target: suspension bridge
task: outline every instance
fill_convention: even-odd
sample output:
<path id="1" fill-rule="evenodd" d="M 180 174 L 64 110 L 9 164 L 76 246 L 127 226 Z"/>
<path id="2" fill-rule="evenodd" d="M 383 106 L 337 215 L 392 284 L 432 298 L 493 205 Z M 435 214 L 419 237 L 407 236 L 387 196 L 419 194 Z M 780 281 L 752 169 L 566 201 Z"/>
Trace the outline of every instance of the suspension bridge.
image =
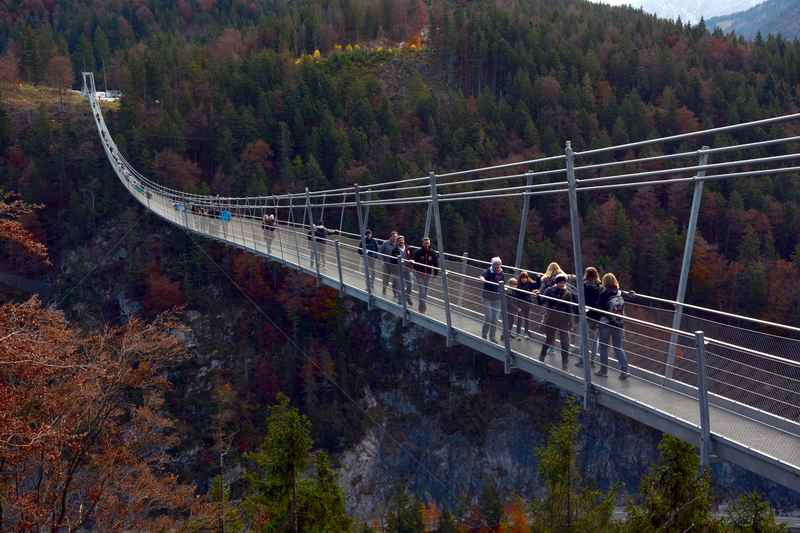
<path id="1" fill-rule="evenodd" d="M 122 184 L 138 202 L 163 219 L 190 232 L 254 253 L 315 277 L 319 283 L 445 337 L 449 345 L 458 342 L 502 362 L 507 372 L 523 371 L 581 397 L 587 410 L 598 404 L 646 425 L 698 445 L 703 466 L 715 460 L 729 461 L 800 493 L 800 328 L 689 304 L 684 300 L 705 181 L 765 176 L 792 180 L 800 176 L 800 153 L 792 150 L 800 136 L 782 137 L 765 135 L 772 125 L 800 120 L 800 113 L 576 153 L 568 142 L 562 155 L 500 165 L 350 187 L 258 197 L 236 198 L 191 194 L 157 184 L 139 173 L 120 153 L 106 125 L 96 93 L 93 73 L 83 73 L 84 87 L 106 156 Z M 577 195 L 600 191 L 686 183 L 694 189 L 678 291 L 675 300 L 627 292 L 623 336 L 629 363 L 629 379 L 620 380 L 612 357 L 607 377 L 595 375 L 588 364 L 580 368 L 572 364 L 596 350 L 592 327 L 606 312 L 587 307 L 583 299 L 583 280 L 577 275 L 573 318 L 578 326 L 569 338 L 570 364 L 563 368 L 558 355 L 538 359 L 544 338 L 538 331 L 545 309 L 533 297 L 524 314 L 500 283 L 496 294 L 499 300 L 501 341 L 483 338 L 485 286 L 480 276 L 489 263 L 467 255 L 447 253 L 439 207 L 446 202 L 522 199 L 515 267 L 504 266 L 507 277 L 520 274 L 531 197 L 562 194 L 568 195 L 575 273 L 583 272 Z M 429 282 L 427 307 L 420 310 L 403 297 L 396 298 L 387 286 L 410 292 L 414 302 L 419 298 L 419 283 L 414 283 L 414 265 L 402 258 L 392 268 L 380 254 L 360 254 L 372 206 L 426 209 L 425 235 L 433 228 L 440 262 Z M 666 148 L 738 131 L 769 139 L 669 153 Z M 340 214 L 339 231 L 326 237 L 312 238 L 316 212 L 321 220 L 326 208 Z M 515 338 L 508 329 L 516 314 L 528 315 L 534 327 L 532 335 Z M 344 215 L 355 210 L 356 232 L 343 230 Z M 275 228 L 264 228 L 263 214 L 276 214 Z M 635 155 L 655 148 L 667 155 Z M 756 156 L 769 149 L 778 155 Z M 612 159 L 622 151 L 627 159 Z"/>

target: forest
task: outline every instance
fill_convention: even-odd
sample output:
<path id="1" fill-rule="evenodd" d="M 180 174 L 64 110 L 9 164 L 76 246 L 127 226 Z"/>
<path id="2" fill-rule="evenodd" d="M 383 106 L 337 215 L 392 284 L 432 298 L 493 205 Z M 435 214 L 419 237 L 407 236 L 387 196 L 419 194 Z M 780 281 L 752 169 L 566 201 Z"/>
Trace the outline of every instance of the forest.
<path id="1" fill-rule="evenodd" d="M 562 153 L 567 139 L 579 150 L 797 112 L 800 101 L 800 43 L 775 37 L 746 40 L 632 11 L 579 1 L 267 0 L 77 0 L 70 2 L 16 0 L 0 6 L 0 189 L 20 194 L 3 200 L 23 226 L 1 226 L 26 244 L 3 244 L 3 263 L 23 275 L 54 277 L 67 318 L 95 331 L 123 315 L 101 285 L 81 284 L 90 267 L 68 268 L 75 249 L 97 247 L 97 235 L 111 243 L 113 227 L 137 243 L 107 276 L 124 278 L 126 296 L 142 303 L 142 323 L 105 333 L 109 347 L 178 305 L 210 315 L 236 298 L 212 289 L 228 282 L 204 263 L 201 250 L 184 236 L 142 216 L 110 173 L 84 106 L 70 105 L 68 89 L 79 89 L 80 71 L 94 70 L 99 88 L 120 89 L 125 96 L 105 114 L 121 150 L 137 168 L 164 184 L 194 192 L 253 195 L 360 184 Z M 235 411 L 237 453 L 255 449 L 263 437 L 263 417 L 256 413 L 284 392 L 312 419 L 314 441 L 333 453 L 359 440 L 367 425 L 345 398 L 325 381 L 332 374 L 357 398 L 366 382 L 388 382 L 400 362 L 375 362 L 375 320 L 364 313 L 347 324 L 368 333 L 351 336 L 343 325 L 350 309 L 331 292 L 291 272 L 275 270 L 253 257 L 208 245 L 211 255 L 313 355 L 313 363 L 285 356 L 294 350 L 275 328 L 250 315 L 234 326 L 241 342 L 269 351 L 271 356 L 229 367 L 199 408 L 188 406 L 185 375 L 172 392 L 158 389 L 171 367 L 156 357 L 146 375 L 123 373 L 123 385 L 170 408 L 181 422 Z M 710 183 L 706 186 L 687 301 L 790 324 L 800 319 L 800 190 L 795 177 L 775 176 Z M 691 191 L 678 184 L 582 197 L 584 263 L 618 273 L 625 288 L 671 299 L 676 291 Z M 513 256 L 520 208 L 516 203 L 497 201 L 483 205 L 449 204 L 443 210 L 450 250 L 468 250 L 472 257 Z M 566 197 L 548 196 L 532 202 L 523 264 L 540 271 L 551 260 L 572 264 Z M 372 217 L 377 236 L 399 227 L 418 244 L 425 216 L 402 209 L 376 209 Z M 708 145 L 800 134 L 800 124 L 790 122 L 767 130 L 703 140 Z M 60 95 L 52 102 L 23 106 L 6 97 L 27 86 L 50 86 Z M 218 444 L 211 421 L 203 421 L 182 439 Z M 58 336 L 80 353 L 81 337 L 49 315 Z M 218 457 L 211 451 L 203 454 L 202 474 L 211 479 Z M 175 480 L 147 478 L 147 489 L 164 494 Z M 142 424 L 149 414 L 123 402 L 124 408 Z M 159 418 L 154 426 L 168 432 L 169 423 Z M 698 149 L 700 144 L 684 144 L 674 149 Z"/>
<path id="2" fill-rule="evenodd" d="M 70 11 L 31 1 L 1 16 L 2 80 L 74 87 L 80 70 L 96 70 L 99 84 L 122 90 L 126 97 L 109 121 L 120 146 L 134 165 L 170 186 L 222 194 L 260 194 L 309 187 L 370 182 L 560 153 L 567 139 L 578 150 L 796 112 L 800 77 L 800 47 L 777 36 L 751 42 L 666 21 L 637 12 L 571 1 L 514 3 L 380 2 L 205 2 L 122 2 L 117 9 L 99 9 L 91 2 L 78 2 Z M 696 303 L 784 322 L 799 320 L 795 286 L 777 288 L 798 275 L 798 186 L 791 177 L 746 178 L 708 186 L 704 200 L 689 299 Z M 674 295 L 689 198 L 687 185 L 583 197 L 586 262 L 621 274 L 625 286 L 656 296 Z M 115 187 L 101 183 L 88 206 L 78 190 L 105 171 L 96 154 L 59 150 L 74 133 L 34 113 L 4 136 L 3 186 L 55 208 L 61 220 L 41 220 L 49 244 L 58 248 L 87 237 L 55 230 L 75 217 L 98 219 L 116 209 Z M 469 250 L 474 257 L 511 253 L 518 214 L 515 207 L 498 202 L 478 211 L 466 204 L 444 210 L 453 249 Z M 539 270 L 551 259 L 570 264 L 565 198 L 549 196 L 533 203 L 526 264 Z M 376 214 L 376 232 L 399 226 L 418 241 L 421 226 L 407 212 L 391 211 Z M 797 123 L 788 123 L 770 134 L 796 134 Z M 636 239 L 634 227 L 647 231 L 653 239 Z M 58 188 L 48 184 L 57 175 Z"/>

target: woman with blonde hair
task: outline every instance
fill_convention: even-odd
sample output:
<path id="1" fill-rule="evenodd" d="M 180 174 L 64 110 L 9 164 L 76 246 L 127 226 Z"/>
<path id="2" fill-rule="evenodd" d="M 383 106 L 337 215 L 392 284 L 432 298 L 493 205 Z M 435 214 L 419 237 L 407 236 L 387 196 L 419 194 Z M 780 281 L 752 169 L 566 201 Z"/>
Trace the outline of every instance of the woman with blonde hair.
<path id="1" fill-rule="evenodd" d="M 617 279 L 613 273 L 606 273 L 602 279 L 602 289 L 598 298 L 596 308 L 602 311 L 600 320 L 599 337 L 600 368 L 596 374 L 602 377 L 607 376 L 608 364 L 608 352 L 609 340 L 613 346 L 619 367 L 619 379 L 623 380 L 627 378 L 627 357 L 622 347 L 624 319 L 624 299 Z"/>
<path id="2" fill-rule="evenodd" d="M 557 262 L 551 262 L 547 267 L 544 274 L 541 278 L 541 286 L 540 290 L 543 291 L 551 286 L 555 285 L 555 280 L 557 275 L 564 273 L 560 266 Z"/>

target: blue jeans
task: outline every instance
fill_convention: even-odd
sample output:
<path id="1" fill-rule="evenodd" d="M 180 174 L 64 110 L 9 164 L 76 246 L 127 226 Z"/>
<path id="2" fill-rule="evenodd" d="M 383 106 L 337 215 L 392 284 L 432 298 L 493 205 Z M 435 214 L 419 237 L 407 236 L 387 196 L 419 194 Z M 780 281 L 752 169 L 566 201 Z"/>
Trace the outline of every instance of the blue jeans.
<path id="1" fill-rule="evenodd" d="M 431 274 L 420 272 L 416 272 L 415 274 L 417 285 L 419 298 L 419 302 L 420 306 L 424 308 L 426 304 L 427 298 L 428 288 L 431 278 Z"/>
<path id="2" fill-rule="evenodd" d="M 627 373 L 627 357 L 622 348 L 622 340 L 623 332 L 622 328 L 617 327 L 606 324 L 601 324 L 599 334 L 599 350 L 601 367 L 600 372 L 606 373 L 608 366 L 608 346 L 610 340 L 618 361 L 620 372 Z"/>
<path id="3" fill-rule="evenodd" d="M 483 299 L 484 322 L 482 330 L 482 337 L 486 338 L 488 333 L 490 340 L 494 341 L 498 316 L 500 312 L 500 305 L 499 294 L 496 293 L 484 292 Z"/>

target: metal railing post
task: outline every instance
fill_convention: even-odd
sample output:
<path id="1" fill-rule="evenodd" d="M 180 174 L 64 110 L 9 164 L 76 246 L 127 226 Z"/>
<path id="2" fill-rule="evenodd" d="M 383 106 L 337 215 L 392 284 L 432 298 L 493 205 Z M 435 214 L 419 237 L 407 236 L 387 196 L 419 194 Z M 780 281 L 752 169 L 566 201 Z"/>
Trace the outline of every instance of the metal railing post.
<path id="1" fill-rule="evenodd" d="M 430 229 L 433 205 L 432 201 L 428 203 L 426 214 L 426 219 L 424 228 L 423 237 L 430 237 Z M 433 173 L 430 174 L 433 175 Z"/>
<path id="2" fill-rule="evenodd" d="M 452 343 L 452 322 L 449 293 L 448 284 L 448 280 L 446 274 L 446 258 L 444 254 L 445 247 L 442 228 L 439 208 L 437 182 L 436 174 L 430 171 L 431 201 L 431 210 L 434 221 L 437 239 L 437 252 L 441 260 L 440 266 L 442 273 L 442 285 L 447 331 L 446 341 L 449 347 Z"/>
<path id="3" fill-rule="evenodd" d="M 498 292 L 500 298 L 503 335 L 505 353 L 504 370 L 505 374 L 509 374 L 515 365 L 514 357 L 511 348 L 510 328 L 507 297 L 504 281 L 499 281 Z"/>
<path id="4" fill-rule="evenodd" d="M 680 330 L 683 311 L 683 306 L 688 280 L 688 276 L 690 271 L 697 225 L 705 180 L 699 179 L 695 181 L 689 221 L 686 234 L 685 246 L 682 263 L 675 308 L 672 325 L 673 330 Z M 676 356 L 677 332 L 672 332 L 670 341 L 665 370 L 665 377 L 669 379 L 673 377 Z M 709 156 L 706 152 L 710 148 L 704 145 L 700 150 L 699 166 L 707 165 Z M 697 178 L 703 178 L 706 174 L 705 170 L 701 170 L 697 172 Z"/>
<path id="5" fill-rule="evenodd" d="M 463 308 L 463 299 L 466 283 L 466 269 L 468 261 L 469 255 L 466 250 L 462 255 L 461 273 L 460 282 L 459 293 L 458 306 Z"/>
<path id="6" fill-rule="evenodd" d="M 290 195 L 289 207 L 290 211 L 290 231 L 293 233 L 294 237 L 297 256 L 297 270 L 300 271 L 301 269 L 301 257 L 299 243 L 296 229 L 294 226 L 294 216 L 293 197 Z"/>
<path id="7" fill-rule="evenodd" d="M 340 292 L 343 296 L 344 292 L 344 285 L 342 265 L 340 247 L 340 241 L 337 239 L 335 242 L 335 248 L 337 263 L 338 274 L 340 283 Z"/>
<path id="8" fill-rule="evenodd" d="M 277 208 L 278 204 L 277 198 L 274 198 L 274 209 L 276 218 L 274 226 L 274 233 L 276 233 L 279 241 L 279 247 L 281 255 L 282 262 L 286 263 L 286 257 L 282 240 L 282 232 L 279 227 L 279 212 Z"/>
<path id="9" fill-rule="evenodd" d="M 369 204 L 365 206 L 364 213 L 364 226 L 367 227 L 369 222 L 370 209 L 370 205 Z M 372 200 L 372 191 L 369 187 L 366 192 L 367 201 L 368 201 Z"/>
<path id="10" fill-rule="evenodd" d="M 308 212 L 309 222 L 311 229 L 311 236 L 312 250 L 317 278 L 317 286 L 319 286 L 321 281 L 320 266 L 319 244 L 316 237 L 314 229 L 313 209 L 311 208 L 310 199 L 310 191 L 306 186 L 305 190 L 306 200 L 306 208 Z"/>
<path id="11" fill-rule="evenodd" d="M 239 220 L 241 237 L 242 239 L 242 244 L 245 248 L 247 246 L 246 241 L 244 227 L 244 223 L 246 215 L 246 214 L 242 215 L 238 215 L 238 213 L 237 212 L 237 217 Z M 246 201 L 246 204 L 249 208 L 249 201 Z M 233 215 L 233 209 L 232 211 L 232 217 Z"/>
<path id="12" fill-rule="evenodd" d="M 583 277 L 583 268 L 581 244 L 580 221 L 577 194 L 577 183 L 574 168 L 575 157 L 571 145 L 571 141 L 567 141 L 565 146 L 566 164 L 566 169 L 569 189 L 568 189 L 571 229 L 577 292 L 579 312 L 579 332 L 580 354 L 583 364 L 583 373 L 585 385 L 583 406 L 584 410 L 589 410 L 591 402 L 592 380 L 591 366 L 588 359 L 588 334 Z"/>
<path id="13" fill-rule="evenodd" d="M 532 171 L 527 172 L 526 188 L 523 194 L 523 201 L 517 245 L 515 259 L 515 268 L 520 269 L 524 248 L 524 243 L 526 234 L 527 222 L 529 212 L 530 202 L 529 190 L 533 183 L 534 175 Z"/>
<path id="14" fill-rule="evenodd" d="M 408 298 L 406 292 L 404 271 L 405 267 L 405 260 L 403 257 L 399 257 L 398 267 L 399 266 L 398 274 L 400 289 L 400 297 L 402 304 L 402 322 L 405 327 L 407 320 L 407 304 Z"/>
<path id="15" fill-rule="evenodd" d="M 368 210 L 366 216 L 362 214 L 359 188 L 358 184 L 354 184 L 354 190 L 360 235 L 360 239 L 365 277 L 365 281 L 368 297 L 368 309 L 371 309 L 373 304 L 372 285 L 373 277 L 372 279 L 369 267 L 368 251 L 366 248 L 366 240 L 365 236 L 366 230 L 366 219 L 368 215 Z"/>
<path id="16" fill-rule="evenodd" d="M 695 334 L 697 365 L 697 373 L 698 401 L 700 413 L 700 445 L 701 469 L 710 468 L 711 454 L 710 421 L 708 398 L 706 369 L 705 358 L 705 341 L 703 331 L 696 331 Z"/>

